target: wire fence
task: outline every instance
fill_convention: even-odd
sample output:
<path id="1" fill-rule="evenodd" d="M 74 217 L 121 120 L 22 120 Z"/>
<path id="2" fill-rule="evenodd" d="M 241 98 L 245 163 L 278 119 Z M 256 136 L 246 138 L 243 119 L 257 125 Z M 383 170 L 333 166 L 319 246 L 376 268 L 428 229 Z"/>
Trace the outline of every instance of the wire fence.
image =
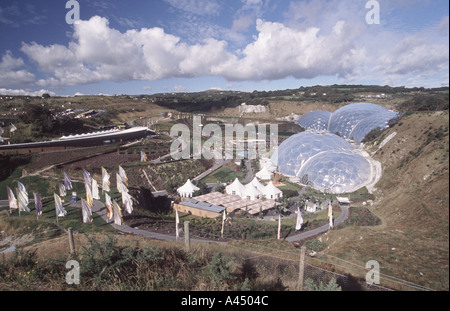
<path id="1" fill-rule="evenodd" d="M 256 276 L 267 284 L 271 284 L 270 290 L 332 290 L 355 291 L 391 291 L 395 290 L 418 291 L 432 291 L 433 289 L 399 278 L 378 272 L 379 282 L 367 283 L 366 276 L 370 271 L 363 265 L 327 254 L 315 254 L 312 256 L 308 251 L 303 258 L 301 254 L 301 249 L 290 248 L 286 249 L 277 248 L 272 245 L 265 245 L 266 240 L 239 240 L 224 236 L 226 243 L 215 243 L 206 237 L 198 235 L 190 235 L 189 238 L 216 244 L 222 250 L 240 254 L 237 261 L 250 277 Z M 33 247 L 40 242 L 47 241 L 54 238 L 67 239 L 67 245 L 70 245 L 70 230 L 58 224 L 56 229 L 45 230 L 45 236 L 35 237 L 32 241 Z M 183 234 L 179 237 L 184 240 Z M 48 223 L 55 223 L 48 220 Z"/>

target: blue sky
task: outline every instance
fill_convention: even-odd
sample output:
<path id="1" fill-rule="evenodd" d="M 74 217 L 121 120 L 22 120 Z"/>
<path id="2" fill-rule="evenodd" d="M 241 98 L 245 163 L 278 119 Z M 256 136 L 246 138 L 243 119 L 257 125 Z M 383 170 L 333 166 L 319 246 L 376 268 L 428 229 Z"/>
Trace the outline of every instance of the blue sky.
<path id="1" fill-rule="evenodd" d="M 341 84 L 370 84 L 413 87 L 417 86 L 430 87 L 449 86 L 449 5 L 447 0 L 378 0 L 380 24 L 368 24 L 365 17 L 373 7 L 366 8 L 367 0 L 313 0 L 305 1 L 265 0 L 93 0 L 78 0 L 80 8 L 80 21 L 74 25 L 66 24 L 66 0 L 1 0 L 0 5 L 0 93 L 39 95 L 44 91 L 54 95 L 94 94 L 150 94 L 164 92 L 192 92 L 214 89 L 247 91 L 297 88 L 301 86 Z"/>

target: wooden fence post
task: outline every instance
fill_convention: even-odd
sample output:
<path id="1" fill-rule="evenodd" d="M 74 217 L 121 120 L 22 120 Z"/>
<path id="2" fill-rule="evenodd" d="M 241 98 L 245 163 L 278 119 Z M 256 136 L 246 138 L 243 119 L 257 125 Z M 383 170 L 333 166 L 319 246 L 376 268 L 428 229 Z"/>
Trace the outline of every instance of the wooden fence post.
<path id="1" fill-rule="evenodd" d="M 299 290 L 302 291 L 303 291 L 304 275 L 304 270 L 305 252 L 306 251 L 305 247 L 301 247 L 300 252 L 299 272 Z"/>
<path id="2" fill-rule="evenodd" d="M 186 251 L 190 251 L 190 240 L 189 225 L 189 221 L 185 221 L 184 223 L 184 227 L 185 243 Z"/>
<path id="3" fill-rule="evenodd" d="M 72 228 L 68 228 L 69 243 L 70 249 L 70 253 L 73 254 L 75 253 L 75 250 L 74 241 Z"/>

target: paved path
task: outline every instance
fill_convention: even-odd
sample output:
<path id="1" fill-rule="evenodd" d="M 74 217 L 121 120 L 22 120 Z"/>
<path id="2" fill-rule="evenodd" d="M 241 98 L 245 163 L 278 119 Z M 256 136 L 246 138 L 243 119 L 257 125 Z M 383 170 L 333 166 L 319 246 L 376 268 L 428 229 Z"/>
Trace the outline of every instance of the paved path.
<path id="1" fill-rule="evenodd" d="M 106 206 L 100 201 L 94 200 L 93 203 L 92 211 L 102 217 L 103 220 L 119 231 L 130 234 L 138 235 L 159 240 L 168 241 L 176 241 L 176 237 L 174 236 L 168 235 L 152 232 L 145 230 L 134 228 L 124 224 L 120 226 L 109 221 L 106 216 Z M 196 239 L 190 238 L 191 243 L 202 242 L 210 243 L 213 241 Z M 68 204 L 72 207 L 81 208 L 81 201 L 76 202 Z M 184 237 L 179 237 L 178 241 L 184 241 Z"/>
<path id="2" fill-rule="evenodd" d="M 295 235 L 286 238 L 287 241 L 292 242 L 301 240 L 309 238 L 330 230 L 329 225 L 330 224 L 327 224 L 322 226 L 315 229 L 309 230 L 305 232 Z M 347 219 L 349 215 L 349 211 L 347 207 L 341 206 L 342 211 L 340 215 L 334 222 L 334 227 L 335 227 L 342 223 Z"/>

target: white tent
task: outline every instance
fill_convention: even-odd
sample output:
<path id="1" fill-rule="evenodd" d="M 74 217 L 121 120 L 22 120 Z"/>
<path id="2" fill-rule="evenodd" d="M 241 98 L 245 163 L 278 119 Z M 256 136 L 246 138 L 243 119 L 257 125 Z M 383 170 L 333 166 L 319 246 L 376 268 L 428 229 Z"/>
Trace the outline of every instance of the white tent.
<path id="1" fill-rule="evenodd" d="M 250 185 L 251 184 L 255 187 L 260 191 L 263 193 L 264 193 L 264 190 L 266 186 L 259 181 L 257 177 L 256 177 L 251 181 Z"/>
<path id="2" fill-rule="evenodd" d="M 251 183 L 250 183 L 245 186 L 245 190 L 242 196 L 241 194 L 241 196 L 243 199 L 256 200 L 262 197 L 263 195 L 263 193 L 259 190 Z"/>
<path id="3" fill-rule="evenodd" d="M 282 198 L 283 194 L 282 191 L 273 185 L 272 181 L 271 180 L 267 186 L 266 185 L 263 192 L 267 199 L 275 199 Z"/>
<path id="4" fill-rule="evenodd" d="M 188 179 L 186 183 L 181 187 L 177 189 L 177 191 L 181 197 L 192 197 L 194 192 L 200 190 L 200 188 L 199 188 L 192 183 L 190 179 Z"/>
<path id="5" fill-rule="evenodd" d="M 226 187 L 226 193 L 230 195 L 237 195 L 242 197 L 245 192 L 245 186 L 236 178 L 233 183 L 227 186 Z"/>
<path id="6" fill-rule="evenodd" d="M 274 174 L 270 171 L 269 170 L 265 165 L 260 171 L 256 173 L 256 177 L 263 180 L 271 180 L 274 176 Z"/>

